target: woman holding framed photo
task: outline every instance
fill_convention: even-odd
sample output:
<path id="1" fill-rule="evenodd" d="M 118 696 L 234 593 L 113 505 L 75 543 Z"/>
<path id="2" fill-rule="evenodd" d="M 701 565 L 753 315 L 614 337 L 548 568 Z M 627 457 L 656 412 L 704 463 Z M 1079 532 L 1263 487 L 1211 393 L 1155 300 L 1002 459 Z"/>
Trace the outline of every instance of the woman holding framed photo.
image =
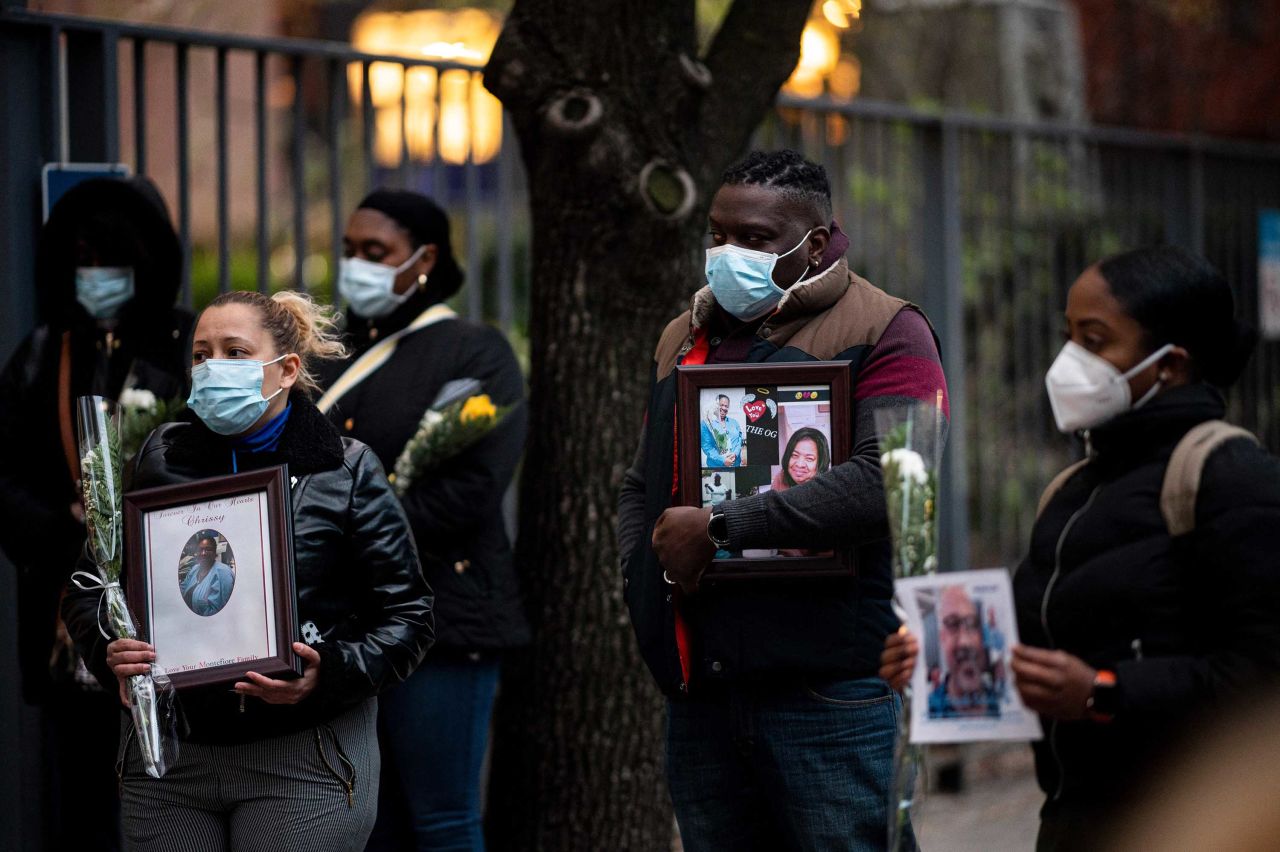
<path id="1" fill-rule="evenodd" d="M 1066 344 L 1045 377 L 1051 405 L 1060 431 L 1085 435 L 1088 457 L 1060 473 L 1043 495 L 1027 553 L 1012 580 L 1021 644 L 1011 649 L 1014 683 L 1025 705 L 1042 716 L 1046 737 L 1034 745 L 1038 781 L 1045 795 L 1037 850 L 1099 849 L 1113 821 L 1147 789 L 1160 759 L 1280 675 L 1280 577 L 1275 556 L 1280 540 L 1280 464 L 1249 435 L 1222 422 L 1227 408 L 1223 391 L 1237 380 L 1253 350 L 1254 334 L 1235 318 L 1231 287 L 1208 262 L 1179 248 L 1165 246 L 1122 253 L 1087 268 L 1070 288 L 1066 308 Z M 898 689 L 909 680 L 917 658 L 919 641 L 904 631 L 887 638 L 879 674 Z"/>
<path id="2" fill-rule="evenodd" d="M 422 576 L 409 525 L 373 451 L 359 442 L 342 437 L 312 403 L 314 361 L 343 353 L 328 312 L 297 293 L 232 292 L 217 297 L 199 317 L 193 339 L 190 417 L 161 427 L 148 438 L 135 461 L 133 489 L 187 483 L 231 473 L 287 464 L 292 486 L 292 517 L 298 620 L 310 644 L 292 643 L 304 667 L 300 678 L 284 680 L 251 673 L 233 686 L 184 689 L 181 700 L 190 727 L 175 765 L 160 779 L 146 776 L 128 724 L 123 728 L 118 762 L 125 843 L 129 850 L 211 850 L 306 849 L 310 852 L 354 852 L 363 848 L 375 817 L 379 763 L 375 726 L 378 691 L 412 673 L 433 640 L 432 595 Z M 148 673 L 155 649 L 140 640 L 106 640 L 98 633 L 98 593 L 72 589 L 64 599 L 64 616 L 97 679 L 123 694 L 125 678 Z"/>

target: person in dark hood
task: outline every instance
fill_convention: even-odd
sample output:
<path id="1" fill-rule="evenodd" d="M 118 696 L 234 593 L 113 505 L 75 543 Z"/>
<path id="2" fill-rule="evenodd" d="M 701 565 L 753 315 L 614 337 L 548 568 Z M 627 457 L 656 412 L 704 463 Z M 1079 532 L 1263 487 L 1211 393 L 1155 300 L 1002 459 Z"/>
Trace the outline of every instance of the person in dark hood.
<path id="1" fill-rule="evenodd" d="M 7 450 L 0 456 L 0 546 L 18 570 L 19 658 L 25 700 L 43 707 L 49 777 L 45 779 L 47 832 L 55 848 L 115 848 L 115 780 L 112 775 L 118 721 L 114 695 L 104 694 L 80 664 L 58 618 L 58 600 L 86 537 L 78 495 L 74 403 L 77 395 L 96 394 L 118 399 L 125 390 L 148 391 L 157 401 L 185 397 L 190 314 L 173 306 L 182 279 L 182 251 L 163 200 L 151 181 L 140 177 L 129 180 L 93 179 L 74 186 L 56 203 L 38 238 L 35 283 L 41 323 L 18 347 L 0 375 L 0 438 Z"/>

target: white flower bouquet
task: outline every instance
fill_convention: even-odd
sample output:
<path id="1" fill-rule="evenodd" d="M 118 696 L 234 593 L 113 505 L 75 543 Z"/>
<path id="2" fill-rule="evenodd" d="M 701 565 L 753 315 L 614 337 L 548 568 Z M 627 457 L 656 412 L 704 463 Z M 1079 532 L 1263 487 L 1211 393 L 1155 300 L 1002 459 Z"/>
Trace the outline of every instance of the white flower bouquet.
<path id="1" fill-rule="evenodd" d="M 946 419 L 943 412 L 943 391 L 939 388 L 933 403 L 922 402 L 877 410 L 875 414 L 892 551 L 892 565 L 895 579 L 931 574 L 938 570 L 938 543 L 937 502 L 940 465 L 946 430 Z M 895 852 L 901 848 L 912 805 L 920 750 L 908 742 L 912 695 L 909 684 L 903 691 L 903 711 L 900 715 L 895 745 L 894 769 L 890 793 L 888 849 Z"/>
<path id="2" fill-rule="evenodd" d="M 120 440 L 122 461 L 126 462 L 136 455 L 151 432 L 161 424 L 174 421 L 179 413 L 187 406 L 181 397 L 162 401 L 150 390 L 139 388 L 126 388 L 121 394 L 117 404 L 120 415 Z"/>
<path id="3" fill-rule="evenodd" d="M 137 638 L 137 631 L 120 584 L 123 558 L 122 461 L 119 408 L 114 402 L 97 396 L 84 396 L 77 399 L 77 418 L 81 475 L 81 487 L 87 531 L 86 554 L 96 567 L 97 577 L 82 571 L 75 572 L 73 580 L 81 589 L 102 591 L 99 607 L 99 630 L 105 638 Z M 176 758 L 178 745 L 176 693 L 162 669 L 153 665 L 151 675 L 139 675 L 129 678 L 126 690 L 139 746 L 147 774 L 161 778 Z M 101 615 L 105 611 L 109 634 L 101 623 Z"/>

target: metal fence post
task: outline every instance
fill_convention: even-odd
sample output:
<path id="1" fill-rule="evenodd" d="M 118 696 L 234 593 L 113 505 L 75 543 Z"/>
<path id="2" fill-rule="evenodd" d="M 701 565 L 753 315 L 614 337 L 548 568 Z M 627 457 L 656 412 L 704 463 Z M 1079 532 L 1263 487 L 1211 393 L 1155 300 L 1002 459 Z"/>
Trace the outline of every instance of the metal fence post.
<path id="1" fill-rule="evenodd" d="M 1205 194 L 1204 175 L 1205 155 L 1202 148 L 1195 146 L 1184 152 L 1179 152 L 1168 156 L 1164 182 L 1164 237 L 1166 242 L 1181 246 L 1200 254 L 1204 254 L 1206 241 L 1205 224 Z"/>
<path id="2" fill-rule="evenodd" d="M 52 46 L 58 42 L 48 29 L 6 24 L 3 11 L 26 4 L 0 1 L 0 114 L 0 221 L 5 224 L 0 230 L 0 364 L 6 363 L 36 320 L 34 268 L 35 244 L 40 225 L 39 180 L 42 161 L 57 145 L 55 135 L 56 89 L 49 72 L 54 62 Z M 0 661 L 0 709 L 0 750 L 7 756 L 0 770 L 0 801 L 8 802 L 5 819 L 0 819 L 0 850 L 43 848 L 39 784 L 31 782 L 43 774 L 40 750 L 30 745 L 41 738 L 38 712 L 23 703 L 18 685 L 21 681 L 17 654 L 8 653 Z M 17 572 L 13 565 L 0 553 L 0 640 L 8 649 L 16 646 Z"/>
<path id="3" fill-rule="evenodd" d="M 85 31 L 67 31 L 67 54 L 69 141 L 69 156 L 72 162 L 119 162 L 119 97 L 118 86 L 117 35 L 113 30 Z"/>
<path id="4" fill-rule="evenodd" d="M 943 367 L 947 374 L 950 409 L 949 433 L 943 460 L 940 501 L 940 567 L 944 570 L 961 570 L 969 567 L 969 533 L 968 478 L 966 444 L 966 382 L 964 292 L 959 175 L 959 131 L 944 119 L 921 127 L 924 177 L 923 232 L 925 280 L 924 306 L 940 338 Z"/>

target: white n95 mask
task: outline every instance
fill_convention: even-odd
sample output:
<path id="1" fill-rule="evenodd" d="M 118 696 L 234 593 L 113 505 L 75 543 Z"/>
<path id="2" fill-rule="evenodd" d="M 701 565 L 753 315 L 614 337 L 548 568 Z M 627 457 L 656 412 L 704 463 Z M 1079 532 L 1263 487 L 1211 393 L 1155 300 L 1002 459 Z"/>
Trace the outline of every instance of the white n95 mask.
<path id="1" fill-rule="evenodd" d="M 1160 391 L 1163 381 L 1159 379 L 1145 395 L 1132 405 L 1129 380 L 1157 361 L 1174 347 L 1167 343 L 1124 374 L 1111 363 L 1072 341 L 1068 341 L 1047 372 L 1045 379 L 1046 388 L 1056 423 L 1060 431 L 1069 433 L 1098 426 L 1129 410 L 1139 408 Z"/>

